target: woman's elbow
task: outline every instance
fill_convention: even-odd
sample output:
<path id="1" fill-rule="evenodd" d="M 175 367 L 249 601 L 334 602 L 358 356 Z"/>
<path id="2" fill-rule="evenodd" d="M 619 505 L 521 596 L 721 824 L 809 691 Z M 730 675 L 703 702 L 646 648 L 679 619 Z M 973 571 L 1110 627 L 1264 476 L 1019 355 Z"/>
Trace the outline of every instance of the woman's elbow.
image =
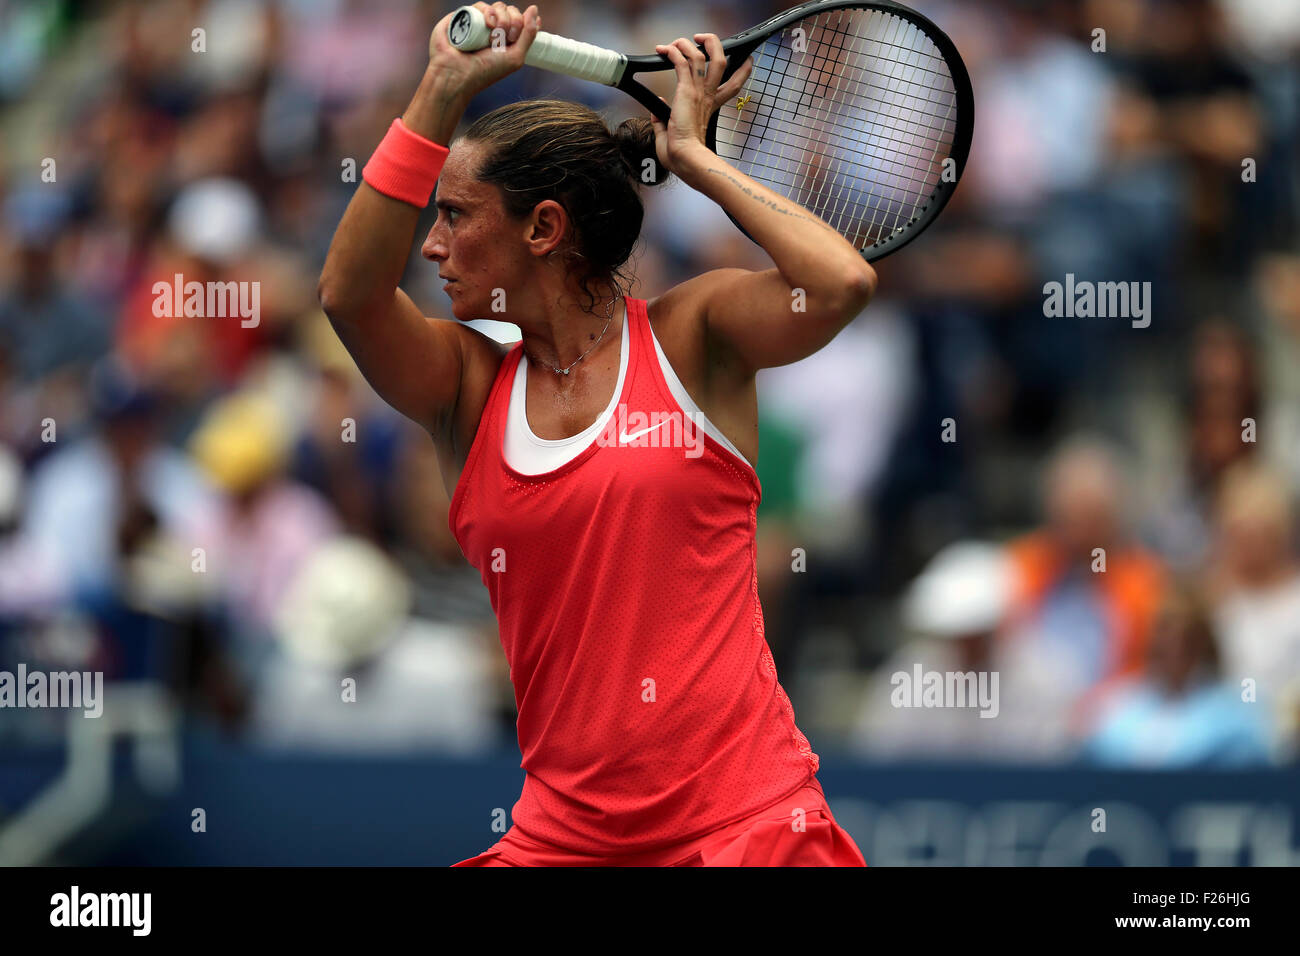
<path id="1" fill-rule="evenodd" d="M 337 307 L 337 295 L 334 284 L 326 268 L 321 273 L 318 279 L 316 291 L 318 301 L 322 308 L 327 314 L 331 314 Z"/>
<path id="2" fill-rule="evenodd" d="M 347 292 L 345 284 L 335 278 L 327 267 L 320 275 L 317 285 L 317 297 L 322 309 L 328 318 L 335 323 L 349 321 L 357 312 L 356 304 Z"/>
<path id="3" fill-rule="evenodd" d="M 863 311 L 874 295 L 877 287 L 877 274 L 870 264 L 864 261 L 848 267 L 823 295 L 823 312 L 834 321 L 845 323 L 850 321 Z"/>
<path id="4" fill-rule="evenodd" d="M 846 279 L 847 295 L 856 312 L 860 312 L 870 301 L 874 296 L 877 288 L 878 280 L 877 273 L 869 263 L 863 261 L 855 268 L 850 270 Z"/>

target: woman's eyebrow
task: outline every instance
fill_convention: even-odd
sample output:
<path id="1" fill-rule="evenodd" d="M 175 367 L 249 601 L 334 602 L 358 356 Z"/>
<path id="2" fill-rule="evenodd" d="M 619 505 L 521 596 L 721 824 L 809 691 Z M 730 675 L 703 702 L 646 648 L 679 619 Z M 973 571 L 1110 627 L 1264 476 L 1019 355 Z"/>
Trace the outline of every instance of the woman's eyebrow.
<path id="1" fill-rule="evenodd" d="M 449 204 L 461 207 L 465 205 L 464 201 L 454 195 L 448 195 L 442 187 L 442 183 L 440 179 L 434 186 L 434 204 L 440 208 Z"/>

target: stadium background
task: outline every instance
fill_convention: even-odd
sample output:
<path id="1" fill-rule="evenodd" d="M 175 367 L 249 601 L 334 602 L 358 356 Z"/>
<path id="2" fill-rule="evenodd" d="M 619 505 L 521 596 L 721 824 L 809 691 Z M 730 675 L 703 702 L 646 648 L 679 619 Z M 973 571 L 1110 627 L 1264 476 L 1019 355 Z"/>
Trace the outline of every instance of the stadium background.
<path id="1" fill-rule="evenodd" d="M 879 266 L 882 295 L 822 354 L 760 375 L 760 590 L 781 678 L 821 759 L 829 801 L 872 863 L 1293 863 L 1300 848 L 1300 578 L 1294 509 L 1300 484 L 1300 7 L 1264 0 L 914 3 L 953 36 L 972 73 L 978 115 L 971 163 L 951 205 L 925 238 Z M 483 587 L 446 531 L 446 501 L 428 439 L 377 401 L 333 336 L 315 301 L 315 279 L 360 167 L 415 87 L 442 4 L 348 0 L 0 1 L 0 669 L 103 670 L 110 685 L 103 719 L 53 710 L 0 710 L 0 863 L 448 863 L 490 845 L 521 784 L 508 679 Z M 679 184 L 650 192 L 635 294 L 648 297 L 701 270 L 767 261 L 710 203 Z M 545 28 L 629 52 L 698 31 L 734 34 L 783 4 L 623 2 L 545 4 Z M 892 706 L 893 680 L 916 667 L 1000 674 L 999 714 Z M 1151 322 L 1045 315 L 1043 285 L 1075 280 L 1151 282 Z M 259 321 L 157 316 L 154 283 L 184 280 L 258 283 Z M 477 98 L 470 116 L 519 97 L 558 95 L 629 116 L 620 94 L 525 69 Z M 431 266 L 414 257 L 403 285 L 430 315 L 449 314 Z M 356 703 L 340 702 L 343 678 L 356 680 Z"/>

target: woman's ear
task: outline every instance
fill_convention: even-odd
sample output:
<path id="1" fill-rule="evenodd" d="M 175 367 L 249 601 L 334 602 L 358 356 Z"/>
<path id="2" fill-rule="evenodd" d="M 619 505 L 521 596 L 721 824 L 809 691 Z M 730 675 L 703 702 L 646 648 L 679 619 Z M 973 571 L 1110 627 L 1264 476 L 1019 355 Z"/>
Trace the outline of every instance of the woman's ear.
<path id="1" fill-rule="evenodd" d="M 537 204 L 534 208 L 525 228 L 525 241 L 534 255 L 540 257 L 547 256 L 561 248 L 565 240 L 569 224 L 569 217 L 564 207 L 556 201 L 547 199 Z"/>

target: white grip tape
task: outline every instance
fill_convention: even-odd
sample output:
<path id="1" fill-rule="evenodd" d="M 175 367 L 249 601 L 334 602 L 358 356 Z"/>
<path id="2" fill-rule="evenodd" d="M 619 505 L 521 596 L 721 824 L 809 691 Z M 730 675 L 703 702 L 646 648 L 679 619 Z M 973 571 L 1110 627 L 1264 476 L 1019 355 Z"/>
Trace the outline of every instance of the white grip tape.
<path id="1" fill-rule="evenodd" d="M 539 32 L 525 58 L 526 64 L 573 77 L 612 86 L 620 81 L 626 66 L 626 58 L 621 54 L 593 45 L 547 33 Z"/>
<path id="2" fill-rule="evenodd" d="M 621 78 L 626 66 L 626 59 L 622 54 L 589 44 L 539 31 L 525 58 L 525 64 L 541 69 L 607 85 L 615 85 Z M 488 46 L 491 40 L 491 33 L 481 12 L 475 7 L 466 6 L 457 10 L 449 29 L 449 39 L 453 46 L 465 52 L 471 52 Z"/>

